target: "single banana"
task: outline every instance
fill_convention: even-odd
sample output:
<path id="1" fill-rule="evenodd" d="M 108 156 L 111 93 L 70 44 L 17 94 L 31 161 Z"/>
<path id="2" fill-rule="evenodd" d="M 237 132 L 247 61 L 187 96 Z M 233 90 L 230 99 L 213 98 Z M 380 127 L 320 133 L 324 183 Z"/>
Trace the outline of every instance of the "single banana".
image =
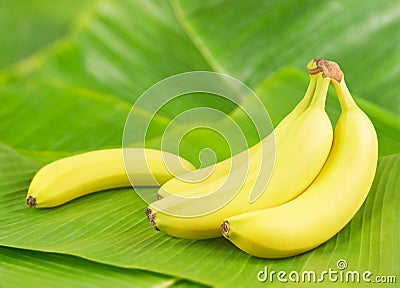
<path id="1" fill-rule="evenodd" d="M 194 181 L 185 181 L 186 174 L 183 178 L 177 177 L 168 181 L 159 189 L 157 198 L 161 199 L 172 194 L 180 196 L 193 197 L 197 197 L 210 194 L 227 181 L 229 174 L 236 170 L 242 172 L 246 165 L 248 164 L 246 160 L 250 157 L 260 157 L 263 151 L 268 151 L 271 142 L 281 142 L 281 138 L 285 136 L 289 128 L 293 126 L 301 115 L 309 106 L 313 97 L 316 85 L 316 75 L 310 75 L 310 81 L 304 97 L 287 116 L 283 119 L 272 133 L 258 143 L 246 150 L 230 158 L 224 160 L 218 163 L 213 167 L 206 167 L 189 172 L 190 178 L 197 179 L 205 179 L 200 182 Z M 316 68 L 314 61 L 310 61 L 307 66 L 311 70 Z M 268 157 L 275 157 L 275 155 L 268 155 Z M 261 149 L 264 144 L 264 150 Z M 275 137 L 280 139 L 273 139 Z"/>
<path id="2" fill-rule="evenodd" d="M 276 151 L 275 165 L 269 182 L 259 197 L 255 197 L 255 201 L 250 201 L 257 184 L 258 178 L 262 172 L 260 168 L 263 157 L 269 157 L 272 163 L 275 155 L 269 155 L 268 149 L 266 155 L 256 153 L 250 158 L 248 172 L 243 183 L 241 180 L 246 172 L 246 169 L 234 169 L 228 176 L 231 181 L 222 185 L 220 189 L 212 194 L 194 199 L 183 198 L 179 199 L 166 197 L 149 205 L 146 212 L 152 226 L 156 229 L 177 237 L 192 239 L 199 239 L 212 238 L 221 236 L 220 225 L 223 220 L 231 216 L 251 211 L 280 205 L 294 198 L 306 189 L 317 176 L 326 160 L 332 145 L 332 127 L 329 119 L 324 109 L 327 90 L 331 79 L 322 77 L 322 73 L 315 74 L 316 87 L 311 102 L 305 110 L 291 123 L 292 127 L 286 126 L 289 121 L 283 120 L 283 127 L 279 124 L 275 131 Z M 223 207 L 214 205 L 226 199 L 226 195 L 235 195 Z M 208 207 L 213 212 L 202 214 L 194 213 Z M 207 191 L 216 188 L 210 184 L 198 188 Z M 261 145 L 271 143 L 273 138 L 267 136 Z M 317 62 L 313 61 L 308 65 L 308 69 L 314 69 Z M 166 184 L 172 189 L 176 187 L 168 184 L 177 181 L 171 181 Z M 181 215 L 198 215 L 195 217 L 185 217 Z M 165 190 L 165 185 L 160 188 Z M 175 214 L 168 212 L 172 210 Z"/>
<path id="3" fill-rule="evenodd" d="M 170 173 L 169 168 L 176 173 L 183 173 L 194 169 L 191 163 L 173 154 L 151 149 L 129 148 L 122 149 L 108 149 L 89 152 L 57 160 L 43 167 L 37 172 L 32 181 L 29 188 L 26 200 L 27 205 L 33 208 L 52 207 L 60 205 L 74 199 L 90 193 L 113 188 L 133 186 L 159 186 L 175 176 Z M 124 159 L 132 163 L 127 170 L 129 173 L 129 178 L 126 172 L 124 164 Z"/>
<path id="4" fill-rule="evenodd" d="M 321 172 L 311 186 L 297 198 L 281 206 L 268 209 L 250 212 L 228 218 L 222 225 L 222 231 L 223 235 L 241 249 L 252 255 L 267 258 L 280 258 L 293 256 L 310 250 L 322 244 L 338 233 L 352 218 L 359 209 L 367 196 L 373 181 L 377 164 L 378 150 L 378 141 L 374 127 L 367 115 L 358 107 L 352 98 L 344 80 L 343 75 L 336 63 L 321 60 L 318 65 L 325 75 L 332 77 L 332 83 L 341 104 L 342 112 L 335 129 L 333 146 L 327 161 Z"/>

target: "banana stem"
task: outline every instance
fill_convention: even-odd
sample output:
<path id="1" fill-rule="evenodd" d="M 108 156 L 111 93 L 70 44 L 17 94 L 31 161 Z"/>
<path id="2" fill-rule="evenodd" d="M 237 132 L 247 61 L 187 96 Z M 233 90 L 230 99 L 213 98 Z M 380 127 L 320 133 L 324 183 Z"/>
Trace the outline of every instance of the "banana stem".
<path id="1" fill-rule="evenodd" d="M 338 64 L 332 61 L 317 59 L 313 59 L 308 63 L 307 68 L 309 75 L 313 75 L 321 73 L 323 78 L 330 78 L 335 80 L 340 83 L 343 77 L 343 73 L 340 68 Z"/>
<path id="2" fill-rule="evenodd" d="M 338 81 L 332 79 L 332 81 L 331 82 L 338 97 L 341 107 L 342 111 L 347 111 L 351 109 L 358 108 L 357 104 L 356 104 L 351 95 L 348 89 L 344 80 L 344 78 L 342 78 L 340 82 L 336 82 Z"/>
<path id="3" fill-rule="evenodd" d="M 321 109 L 325 108 L 326 97 L 329 85 L 331 79 L 327 78 L 324 78 L 321 73 L 317 75 L 317 79 L 316 87 L 313 98 L 311 102 L 310 106 L 317 107 Z"/>
<path id="4" fill-rule="evenodd" d="M 307 109 L 310 104 L 312 101 L 316 86 L 317 80 L 317 76 L 315 75 L 310 75 L 310 81 L 304 97 L 303 98 L 299 103 L 297 107 L 303 110 Z"/>

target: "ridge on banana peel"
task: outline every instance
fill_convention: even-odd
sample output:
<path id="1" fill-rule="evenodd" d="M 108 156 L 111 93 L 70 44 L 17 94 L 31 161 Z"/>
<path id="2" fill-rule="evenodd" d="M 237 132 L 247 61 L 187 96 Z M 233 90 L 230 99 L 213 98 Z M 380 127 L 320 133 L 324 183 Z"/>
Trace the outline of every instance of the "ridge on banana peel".
<path id="1" fill-rule="evenodd" d="M 175 176 L 167 169 L 169 168 L 178 174 L 182 174 L 195 168 L 190 162 L 171 153 L 145 148 L 128 148 L 118 149 L 100 150 L 84 153 L 60 159 L 48 164 L 43 167 L 36 173 L 31 182 L 26 199 L 27 205 L 32 208 L 39 208 L 54 207 L 65 203 L 76 198 L 98 191 L 115 188 L 135 186 L 159 186 Z M 137 164 L 129 167 L 129 171 L 125 170 L 124 158 Z"/>
<path id="2" fill-rule="evenodd" d="M 317 176 L 326 160 L 332 145 L 332 126 L 324 108 L 327 91 L 330 79 L 322 77 L 322 73 L 310 76 L 309 88 L 303 100 L 277 127 L 274 132 L 276 137 L 276 152 L 275 165 L 269 182 L 261 195 L 254 201 L 249 201 L 260 171 L 260 158 L 275 156 L 254 153 L 249 162 L 249 172 L 246 176 L 244 184 L 234 180 L 236 175 L 238 179 L 242 178 L 243 171 L 240 166 L 229 171 L 232 181 L 221 185 L 217 180 L 210 183 L 194 183 L 192 190 L 193 195 L 200 195 L 213 189 L 220 189 L 207 196 L 192 198 L 184 198 L 180 201 L 176 201 L 176 197 L 166 197 L 149 205 L 146 213 L 153 227 L 173 236 L 190 239 L 201 239 L 221 237 L 220 226 L 223 220 L 231 216 L 251 211 L 280 205 L 287 202 L 296 197 L 306 189 Z M 231 196 L 235 191 L 239 191 L 229 202 L 207 214 L 199 214 L 195 217 L 189 217 L 181 215 L 197 215 L 193 211 L 213 206 L 223 196 L 229 192 Z M 160 188 L 181 191 L 185 190 L 180 185 L 188 189 L 191 185 L 174 179 Z M 316 69 L 316 64 L 312 60 L 308 65 L 308 69 Z M 272 136 L 267 136 L 260 145 L 269 141 Z M 191 195 L 190 190 L 183 195 Z M 168 213 L 164 211 L 173 211 Z"/>
<path id="3" fill-rule="evenodd" d="M 250 212 L 228 218 L 222 223 L 222 234 L 239 248 L 252 255 L 267 258 L 280 258 L 293 256 L 310 250 L 329 240 L 347 225 L 362 205 L 368 194 L 374 178 L 378 155 L 378 139 L 373 125 L 368 117 L 356 104 L 351 96 L 339 67 L 336 63 L 319 60 L 317 72 L 322 71 L 327 75 L 333 75 L 331 82 L 340 101 L 342 112 L 335 129 L 333 146 L 326 163 L 318 176 L 309 188 L 295 199 L 281 206 L 268 209 Z"/>

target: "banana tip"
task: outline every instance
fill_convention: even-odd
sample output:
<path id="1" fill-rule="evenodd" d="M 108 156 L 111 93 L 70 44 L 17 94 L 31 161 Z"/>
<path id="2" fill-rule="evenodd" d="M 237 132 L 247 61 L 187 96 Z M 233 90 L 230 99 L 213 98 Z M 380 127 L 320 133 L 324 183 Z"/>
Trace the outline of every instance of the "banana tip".
<path id="1" fill-rule="evenodd" d="M 163 196 L 157 193 L 156 197 L 158 201 L 159 200 L 163 199 Z"/>
<path id="2" fill-rule="evenodd" d="M 146 215 L 149 220 L 150 223 L 155 230 L 160 231 L 157 227 L 155 221 L 155 219 L 156 213 L 152 213 L 152 210 L 149 208 L 147 208 L 146 211 Z"/>
<path id="3" fill-rule="evenodd" d="M 35 198 L 31 196 L 30 196 L 26 198 L 26 204 L 31 208 L 35 208 L 36 206 L 36 198 Z"/>
<path id="4" fill-rule="evenodd" d="M 228 238 L 229 236 L 229 232 L 230 228 L 229 223 L 228 221 L 224 221 L 221 226 L 222 234 L 224 237 Z"/>

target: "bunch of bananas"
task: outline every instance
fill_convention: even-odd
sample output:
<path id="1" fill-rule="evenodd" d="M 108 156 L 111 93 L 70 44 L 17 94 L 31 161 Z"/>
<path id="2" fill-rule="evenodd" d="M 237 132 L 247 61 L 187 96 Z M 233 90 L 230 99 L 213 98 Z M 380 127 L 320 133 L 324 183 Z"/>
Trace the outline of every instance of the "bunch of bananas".
<path id="1" fill-rule="evenodd" d="M 307 66 L 310 77 L 310 82 L 304 97 L 291 113 L 286 116 L 273 132 L 256 145 L 241 153 L 215 165 L 213 172 L 209 177 L 197 182 L 186 181 L 184 177 L 174 177 L 163 164 L 164 151 L 131 148 L 131 160 L 142 159 L 143 150 L 149 155 L 152 163 L 138 163 L 137 170 L 132 172 L 136 183 L 130 183 L 124 169 L 122 155 L 119 149 L 92 152 L 59 160 L 42 168 L 33 179 L 27 197 L 27 204 L 31 207 L 47 207 L 56 206 L 83 195 L 108 188 L 135 185 L 154 185 L 155 181 L 162 185 L 158 192 L 159 199 L 147 206 L 146 213 L 152 226 L 172 236 L 190 239 L 203 239 L 223 236 L 247 253 L 263 258 L 281 258 L 296 255 L 312 249 L 327 241 L 342 229 L 354 216 L 367 196 L 375 174 L 378 154 L 377 136 L 373 125 L 367 116 L 354 102 L 345 83 L 343 73 L 335 62 L 324 60 L 312 60 Z M 326 94 L 331 83 L 338 97 L 342 111 L 334 132 L 329 118 L 325 111 Z M 167 153 L 169 158 L 179 166 L 183 175 L 189 169 L 190 178 L 203 177 L 206 168 L 195 170 L 191 164 L 177 156 Z M 264 165 L 273 165 L 272 175 L 262 175 Z M 260 177 L 270 177 L 265 187 L 257 184 Z"/>

